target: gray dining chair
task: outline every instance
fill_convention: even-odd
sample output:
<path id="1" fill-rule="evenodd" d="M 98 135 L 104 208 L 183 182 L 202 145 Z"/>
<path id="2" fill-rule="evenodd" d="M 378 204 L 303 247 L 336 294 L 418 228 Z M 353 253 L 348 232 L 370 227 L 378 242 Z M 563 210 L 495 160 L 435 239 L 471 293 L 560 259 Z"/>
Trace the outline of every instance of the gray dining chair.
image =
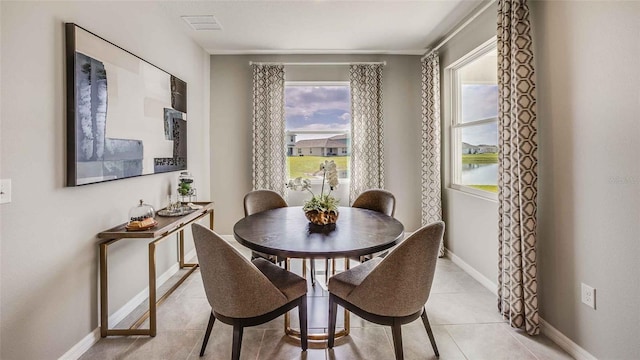
<path id="1" fill-rule="evenodd" d="M 395 197 L 391 192 L 381 189 L 371 189 L 363 192 L 354 200 L 352 207 L 368 209 L 382 213 L 389 216 L 393 217 L 395 213 L 396 202 Z"/>
<path id="2" fill-rule="evenodd" d="M 429 297 L 436 266 L 439 248 L 444 232 L 444 223 L 440 221 L 423 227 L 416 231 L 394 249 L 384 258 L 375 258 L 330 278 L 328 286 L 329 294 L 329 331 L 328 348 L 334 348 L 337 308 L 337 304 L 367 321 L 392 327 L 392 335 L 396 360 L 403 360 L 401 325 L 411 322 L 421 317 L 436 357 L 440 357 L 427 316 L 425 305 Z"/>
<path id="3" fill-rule="evenodd" d="M 245 217 L 264 211 L 288 206 L 287 202 L 277 192 L 269 190 L 255 190 L 246 194 L 243 201 L 244 207 L 244 213 Z M 252 259 L 259 258 L 257 257 L 264 258 L 274 263 L 281 263 L 287 259 L 284 258 L 256 251 L 252 251 Z M 315 286 L 315 265 L 313 260 L 310 260 L 310 267 L 311 281 Z"/>
<path id="4" fill-rule="evenodd" d="M 275 191 L 267 190 L 256 190 L 250 192 L 245 195 L 243 201 L 245 217 L 264 211 L 288 206 L 287 202 Z M 259 258 L 263 258 L 275 263 L 280 263 L 286 259 L 277 256 L 255 251 L 252 251 L 251 255 L 252 259 Z"/>
<path id="5" fill-rule="evenodd" d="M 391 217 L 394 217 L 396 204 L 395 196 L 389 191 L 381 189 L 371 189 L 363 192 L 354 200 L 352 207 L 367 209 L 379 212 Z M 362 256 L 358 258 L 353 258 L 353 260 L 362 262 L 367 261 L 374 257 L 379 256 L 385 257 L 388 251 L 385 251 L 380 253 L 376 254 Z"/>
<path id="6" fill-rule="evenodd" d="M 206 296 L 212 309 L 199 356 L 203 356 L 216 319 L 233 326 L 232 360 L 240 359 L 243 331 L 244 327 L 259 325 L 272 320 L 298 306 L 300 322 L 301 346 L 303 352 L 308 349 L 307 328 L 307 287 L 305 279 L 284 269 L 262 258 L 257 258 L 250 261 L 212 230 L 198 224 L 192 224 L 192 231 Z"/>

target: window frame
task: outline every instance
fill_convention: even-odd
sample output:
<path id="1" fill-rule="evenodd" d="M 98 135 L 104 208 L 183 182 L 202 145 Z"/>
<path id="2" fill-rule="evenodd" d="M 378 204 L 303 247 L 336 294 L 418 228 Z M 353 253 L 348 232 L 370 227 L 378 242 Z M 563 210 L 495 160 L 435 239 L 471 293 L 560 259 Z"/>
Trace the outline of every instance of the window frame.
<path id="1" fill-rule="evenodd" d="M 350 81 L 326 81 L 322 80 L 314 81 L 304 81 L 292 80 L 290 81 L 285 81 L 285 89 L 289 86 L 316 86 L 320 87 L 325 86 L 345 86 L 349 89 L 349 93 L 351 92 L 350 85 Z M 346 131 L 318 130 L 301 130 L 299 131 L 286 129 L 286 123 L 285 125 L 285 131 L 289 131 L 296 134 L 326 134 L 347 133 L 351 139 L 351 127 Z M 350 182 L 350 177 L 348 178 L 339 178 L 339 185 L 348 185 Z M 311 184 L 316 185 L 322 183 L 322 180 L 316 179 L 310 179 Z M 344 153 L 338 156 L 347 156 L 348 152 L 345 148 Z M 308 148 L 310 149 L 309 155 L 318 156 L 322 155 L 318 155 L 312 154 L 312 148 Z"/>
<path id="2" fill-rule="evenodd" d="M 461 91 L 461 80 L 459 74 L 460 69 L 487 54 L 493 51 L 497 51 L 497 39 L 495 36 L 469 52 L 453 63 L 446 67 L 449 78 L 450 94 L 450 104 L 449 139 L 450 155 L 449 188 L 467 193 L 487 199 L 497 201 L 498 199 L 498 193 L 482 190 L 466 185 L 456 183 L 456 180 L 461 178 L 462 169 L 457 166 L 458 160 L 462 158 L 461 149 L 457 146 L 462 142 L 461 135 L 461 130 L 465 128 L 469 128 L 498 122 L 498 117 L 490 118 L 467 122 L 462 122 Z M 501 152 L 498 144 L 498 152 Z"/>

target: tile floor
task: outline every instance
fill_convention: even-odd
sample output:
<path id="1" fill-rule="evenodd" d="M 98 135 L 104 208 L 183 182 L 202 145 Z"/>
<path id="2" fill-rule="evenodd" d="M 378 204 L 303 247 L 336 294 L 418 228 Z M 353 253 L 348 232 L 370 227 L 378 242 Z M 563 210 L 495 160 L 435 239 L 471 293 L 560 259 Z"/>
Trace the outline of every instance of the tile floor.
<path id="1" fill-rule="evenodd" d="M 440 353 L 440 359 L 485 359 L 489 360 L 510 359 L 572 359 L 569 355 L 544 336 L 530 337 L 521 331 L 512 329 L 502 320 L 497 311 L 495 296 L 448 259 L 439 259 L 430 298 L 426 307 Z M 155 338 L 143 337 L 111 337 L 102 339 L 84 354 L 80 359 L 199 359 L 199 351 L 209 315 L 210 308 L 205 296 L 199 271 L 195 271 L 158 309 L 158 333 Z M 260 326 L 245 329 L 240 359 L 265 360 L 283 360 L 290 359 L 323 360 L 394 359 L 390 328 L 370 323 L 351 315 L 351 334 L 347 337 L 336 340 L 336 346 L 331 350 L 326 349 L 326 342 L 311 342 L 307 352 L 301 352 L 298 342 L 284 335 L 282 317 Z M 436 359 L 422 323 L 419 319 L 402 327 L 405 359 Z M 323 332 L 327 321 L 327 292 L 317 285 L 309 288 L 308 298 L 309 332 Z M 216 321 L 203 360 L 229 359 L 231 355 L 232 327 Z M 118 325 L 125 327 L 140 315 L 135 313 Z M 300 270 L 302 262 L 293 260 L 291 265 L 294 271 Z M 237 248 L 249 257 L 250 252 L 236 243 Z M 294 311 L 292 315 L 292 326 L 298 322 Z M 315 263 L 319 269 L 324 267 L 322 260 Z M 338 320 L 338 327 L 342 321 L 341 316 Z M 149 326 L 147 321 L 141 327 Z"/>

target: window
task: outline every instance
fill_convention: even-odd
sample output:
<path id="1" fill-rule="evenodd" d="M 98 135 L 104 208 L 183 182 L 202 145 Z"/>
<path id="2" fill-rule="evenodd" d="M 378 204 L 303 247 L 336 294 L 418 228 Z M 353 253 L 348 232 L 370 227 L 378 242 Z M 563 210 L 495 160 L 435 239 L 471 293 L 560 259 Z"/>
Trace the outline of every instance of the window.
<path id="1" fill-rule="evenodd" d="M 497 64 L 496 42 L 492 40 L 477 49 L 450 67 L 452 99 L 451 147 L 452 163 L 451 186 L 457 189 L 496 199 L 498 166 L 498 132 L 497 127 L 498 105 Z"/>
<path id="2" fill-rule="evenodd" d="M 325 160 L 333 160 L 337 164 L 339 177 L 341 182 L 349 179 L 351 106 L 349 82 L 286 82 L 285 87 L 285 104 L 286 132 L 289 146 L 297 150 L 287 151 L 288 178 L 304 177 L 320 183 L 321 179 L 319 164 Z M 344 149 L 338 154 L 337 148 Z"/>

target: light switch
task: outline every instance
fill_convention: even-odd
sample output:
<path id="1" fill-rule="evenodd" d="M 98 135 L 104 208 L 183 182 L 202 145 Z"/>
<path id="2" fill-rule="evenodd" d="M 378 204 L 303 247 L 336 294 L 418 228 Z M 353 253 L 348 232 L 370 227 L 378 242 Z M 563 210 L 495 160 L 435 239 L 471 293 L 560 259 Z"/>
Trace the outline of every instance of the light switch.
<path id="1" fill-rule="evenodd" d="M 9 203 L 11 202 L 11 179 L 4 179 L 0 180 L 0 204 Z"/>

